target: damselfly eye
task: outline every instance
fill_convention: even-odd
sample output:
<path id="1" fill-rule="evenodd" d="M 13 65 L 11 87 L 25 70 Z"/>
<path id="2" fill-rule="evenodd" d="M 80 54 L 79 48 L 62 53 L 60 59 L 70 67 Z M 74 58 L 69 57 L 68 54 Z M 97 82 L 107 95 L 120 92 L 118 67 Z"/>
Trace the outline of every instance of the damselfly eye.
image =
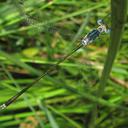
<path id="1" fill-rule="evenodd" d="M 103 23 L 103 19 L 99 19 L 98 21 L 97 19 L 97 24 L 100 25 L 104 24 Z"/>

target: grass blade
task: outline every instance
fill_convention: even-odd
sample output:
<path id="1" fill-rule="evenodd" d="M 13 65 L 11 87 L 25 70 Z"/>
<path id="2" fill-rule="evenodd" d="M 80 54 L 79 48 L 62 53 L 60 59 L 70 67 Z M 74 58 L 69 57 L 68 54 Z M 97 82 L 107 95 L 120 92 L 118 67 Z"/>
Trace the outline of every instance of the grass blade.
<path id="1" fill-rule="evenodd" d="M 112 26 L 111 30 L 112 28 L 111 37 L 111 42 L 109 47 L 107 56 L 106 60 L 102 74 L 100 81 L 99 86 L 97 93 L 97 96 L 102 97 L 108 78 L 109 80 L 109 75 L 111 71 L 112 67 L 113 64 L 115 59 L 120 46 L 123 32 L 124 28 L 125 20 L 126 20 L 127 4 L 127 0 L 121 0 L 123 1 L 118 0 L 114 1 L 116 0 L 111 0 L 111 5 L 112 13 L 111 18 L 112 16 L 111 22 Z M 94 108 L 96 109 L 93 109 L 92 115 L 91 122 L 89 127 L 91 128 L 95 127 L 96 124 L 95 123 L 98 111 L 97 113 L 97 106 L 95 103 Z"/>

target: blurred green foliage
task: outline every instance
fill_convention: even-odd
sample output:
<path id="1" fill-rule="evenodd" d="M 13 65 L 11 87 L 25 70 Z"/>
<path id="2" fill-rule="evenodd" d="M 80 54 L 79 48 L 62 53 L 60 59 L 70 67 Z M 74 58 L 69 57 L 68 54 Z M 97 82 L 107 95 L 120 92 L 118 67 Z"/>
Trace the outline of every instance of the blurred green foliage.
<path id="1" fill-rule="evenodd" d="M 46 128 L 87 128 L 91 119 L 91 114 L 94 108 L 94 103 L 98 103 L 98 116 L 95 121 L 97 128 L 128 128 L 128 111 L 118 108 L 117 106 L 127 107 L 128 103 L 128 47 L 127 43 L 128 39 L 128 23 L 126 23 L 120 47 L 108 81 L 103 94 L 103 98 L 99 98 L 95 95 L 98 89 L 98 84 L 104 64 L 107 52 L 108 46 L 110 42 L 109 35 L 102 35 L 92 44 L 85 48 L 82 48 L 71 57 L 59 66 L 57 71 L 50 76 L 48 76 L 43 79 L 5 110 L 0 112 L 0 128 Z M 37 0 L 29 0 L 25 1 L 21 0 L 7 0 L 0 3 L 0 78 L 0 103 L 2 104 L 21 89 L 29 84 L 49 68 L 53 64 L 54 64 L 70 52 L 82 38 L 87 33 L 92 29 L 97 27 L 96 19 L 105 17 L 106 15 L 110 13 L 110 1 L 102 0 Z M 109 25 L 111 21 L 109 17 L 106 21 Z"/>

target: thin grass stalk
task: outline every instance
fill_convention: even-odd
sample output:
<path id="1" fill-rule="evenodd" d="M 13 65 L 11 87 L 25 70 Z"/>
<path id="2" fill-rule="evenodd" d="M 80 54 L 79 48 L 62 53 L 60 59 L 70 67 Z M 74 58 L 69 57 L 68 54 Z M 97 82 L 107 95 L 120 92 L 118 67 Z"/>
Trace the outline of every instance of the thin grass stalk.
<path id="1" fill-rule="evenodd" d="M 127 0 L 111 0 L 111 8 L 112 12 L 111 17 L 111 34 L 110 39 L 111 37 L 111 43 L 110 43 L 108 51 L 106 60 L 103 71 L 101 77 L 98 90 L 97 92 L 97 96 L 99 97 L 103 97 L 102 96 L 104 92 L 105 86 L 106 88 L 107 80 L 109 79 L 109 75 L 111 71 L 112 67 L 113 64 L 115 59 L 121 43 L 122 36 L 124 29 L 124 25 L 126 20 L 127 10 Z M 95 123 L 97 116 L 98 111 L 97 110 L 97 106 L 95 103 L 94 108 L 92 113 L 91 122 L 90 120 L 89 128 L 93 128 L 97 125 Z"/>
<path id="2" fill-rule="evenodd" d="M 104 89 L 106 85 L 107 81 L 109 77 L 110 71 L 111 73 L 112 66 L 116 57 L 118 51 L 120 46 L 125 24 L 127 12 L 127 0 L 112 0 L 111 3 L 112 14 L 111 19 L 111 23 L 112 25 L 111 30 L 112 28 L 111 35 L 111 42 L 109 47 L 106 61 L 104 67 L 101 78 L 100 83 L 100 85 L 98 91 L 98 95 L 101 96 L 103 95 Z"/>

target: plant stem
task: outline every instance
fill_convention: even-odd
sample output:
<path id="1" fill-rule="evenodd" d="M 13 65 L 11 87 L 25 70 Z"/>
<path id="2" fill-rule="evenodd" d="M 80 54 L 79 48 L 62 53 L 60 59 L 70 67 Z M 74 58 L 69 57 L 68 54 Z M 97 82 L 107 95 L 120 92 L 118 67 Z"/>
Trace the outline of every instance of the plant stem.
<path id="1" fill-rule="evenodd" d="M 111 71 L 112 67 L 113 64 L 115 59 L 121 43 L 122 33 L 123 35 L 124 26 L 126 18 L 127 10 L 127 0 L 111 0 L 111 10 L 112 8 L 111 21 L 112 26 L 111 29 L 112 29 L 111 34 L 111 43 L 110 43 L 108 51 L 106 60 L 103 71 L 101 77 L 98 90 L 97 92 L 97 96 L 99 97 L 103 97 L 102 96 L 104 92 L 105 87 L 106 87 L 107 80 L 109 79 L 109 75 Z M 96 126 L 96 122 L 95 124 L 96 120 L 98 111 L 97 110 L 97 104 L 94 104 L 94 108 L 93 108 L 91 120 L 89 126 L 89 128 L 95 128 Z"/>

